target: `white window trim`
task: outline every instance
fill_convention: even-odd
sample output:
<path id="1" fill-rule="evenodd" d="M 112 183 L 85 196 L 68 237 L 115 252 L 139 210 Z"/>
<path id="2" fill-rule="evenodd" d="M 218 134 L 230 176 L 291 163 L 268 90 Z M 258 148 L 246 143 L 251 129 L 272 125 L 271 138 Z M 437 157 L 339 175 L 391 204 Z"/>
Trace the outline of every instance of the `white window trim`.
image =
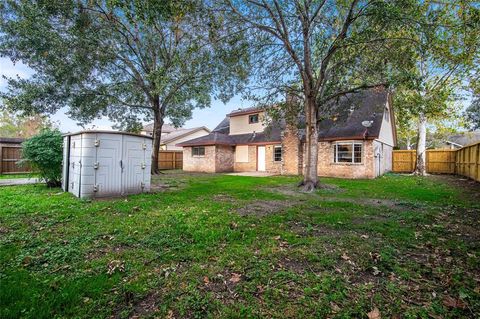
<path id="1" fill-rule="evenodd" d="M 283 160 L 283 149 L 282 145 L 274 145 L 273 148 L 273 162 L 278 163 L 282 162 Z M 281 149 L 281 157 L 279 161 L 275 160 L 275 149 L 276 149 L 279 148 Z"/>
<path id="2" fill-rule="evenodd" d="M 363 142 L 353 141 L 343 141 L 341 142 L 335 142 L 333 145 L 334 149 L 333 151 L 334 155 L 333 164 L 346 165 L 363 165 L 364 163 L 364 144 Z M 350 162 L 339 162 L 338 159 L 338 150 L 337 146 L 339 145 L 352 145 L 352 161 Z M 355 145 L 361 145 L 361 161 L 359 162 L 354 162 L 354 159 Z"/>

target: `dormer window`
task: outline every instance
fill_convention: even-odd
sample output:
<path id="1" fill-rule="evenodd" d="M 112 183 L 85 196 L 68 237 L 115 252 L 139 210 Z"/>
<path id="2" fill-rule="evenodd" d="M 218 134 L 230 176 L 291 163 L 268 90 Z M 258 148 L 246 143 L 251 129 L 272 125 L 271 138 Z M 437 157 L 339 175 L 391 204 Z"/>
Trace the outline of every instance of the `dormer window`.
<path id="1" fill-rule="evenodd" d="M 259 114 L 251 114 L 253 115 L 249 115 L 249 124 L 254 124 L 259 122 Z"/>

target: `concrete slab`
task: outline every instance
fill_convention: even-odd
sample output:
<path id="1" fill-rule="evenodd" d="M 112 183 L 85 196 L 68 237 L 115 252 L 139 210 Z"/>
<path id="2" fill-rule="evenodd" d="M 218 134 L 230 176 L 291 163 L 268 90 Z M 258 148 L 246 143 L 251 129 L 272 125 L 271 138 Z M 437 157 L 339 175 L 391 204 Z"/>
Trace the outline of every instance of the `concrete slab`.
<path id="1" fill-rule="evenodd" d="M 241 172 L 229 173 L 225 175 L 237 176 L 241 176 L 258 177 L 265 177 L 272 176 L 276 175 L 276 174 L 265 172 L 254 171 L 252 172 Z"/>
<path id="2" fill-rule="evenodd" d="M 0 187 L 3 186 L 9 186 L 20 185 L 33 184 L 40 183 L 40 180 L 37 178 L 17 178 L 13 179 L 0 179 Z"/>

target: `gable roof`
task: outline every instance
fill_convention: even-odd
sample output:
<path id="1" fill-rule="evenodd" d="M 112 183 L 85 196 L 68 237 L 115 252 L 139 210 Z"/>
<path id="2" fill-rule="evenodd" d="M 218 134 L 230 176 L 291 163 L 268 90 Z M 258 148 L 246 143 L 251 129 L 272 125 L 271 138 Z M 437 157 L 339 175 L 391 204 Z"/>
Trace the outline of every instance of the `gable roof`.
<path id="1" fill-rule="evenodd" d="M 227 113 L 227 117 L 237 116 L 251 114 L 257 113 L 265 110 L 264 109 L 263 107 L 250 107 L 248 108 L 238 109 L 233 111 L 228 114 Z"/>
<path id="2" fill-rule="evenodd" d="M 462 147 L 479 142 L 480 142 L 480 131 L 473 131 L 471 132 L 466 132 L 452 135 L 447 138 L 445 142 L 448 144 L 453 144 Z"/>
<path id="3" fill-rule="evenodd" d="M 162 127 L 162 133 L 170 133 L 178 129 L 174 127 L 174 126 L 170 124 L 164 123 Z M 150 123 L 143 126 L 143 130 L 147 132 L 153 132 L 154 127 L 154 123 Z"/>
<path id="4" fill-rule="evenodd" d="M 210 132 L 210 130 L 204 126 L 200 127 L 199 127 L 184 129 L 178 129 L 172 132 L 165 136 L 162 136 L 161 140 L 161 144 L 167 144 L 172 142 L 176 140 L 202 130 L 204 130 L 208 132 Z"/>
<path id="5" fill-rule="evenodd" d="M 387 89 L 383 87 L 377 87 L 375 88 L 345 95 L 330 103 L 335 104 L 330 107 L 338 110 L 333 116 L 320 122 L 319 139 L 325 141 L 343 139 L 374 139 L 379 137 L 385 109 L 389 99 L 389 93 Z M 372 121 L 371 126 L 367 129 L 362 124 L 363 121 Z"/>

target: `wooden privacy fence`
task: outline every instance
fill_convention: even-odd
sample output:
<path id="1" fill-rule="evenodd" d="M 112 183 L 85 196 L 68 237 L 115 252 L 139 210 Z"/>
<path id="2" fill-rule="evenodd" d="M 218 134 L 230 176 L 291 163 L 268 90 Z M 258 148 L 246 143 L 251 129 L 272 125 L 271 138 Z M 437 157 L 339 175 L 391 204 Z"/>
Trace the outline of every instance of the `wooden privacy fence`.
<path id="1" fill-rule="evenodd" d="M 451 174 L 455 174 L 462 175 L 480 182 L 480 142 L 462 148 L 457 150 L 440 149 L 438 150 L 426 150 L 426 169 L 428 173 Z M 394 150 L 392 158 L 392 172 L 407 173 L 414 171 L 416 163 L 416 150 Z"/>
<path id="2" fill-rule="evenodd" d="M 6 174 L 23 173 L 30 172 L 31 168 L 27 165 L 19 165 L 16 163 L 22 159 L 21 154 L 21 147 L 17 146 L 4 146 L 0 148 L 0 174 Z"/>
<path id="3" fill-rule="evenodd" d="M 457 150 L 456 171 L 457 174 L 465 176 L 473 179 L 480 182 L 480 142 L 475 144 L 470 145 Z"/>
<path id="4" fill-rule="evenodd" d="M 181 151 L 160 151 L 159 154 L 159 162 L 158 160 L 159 168 L 160 170 L 177 169 L 182 169 L 183 167 L 183 152 Z"/>

